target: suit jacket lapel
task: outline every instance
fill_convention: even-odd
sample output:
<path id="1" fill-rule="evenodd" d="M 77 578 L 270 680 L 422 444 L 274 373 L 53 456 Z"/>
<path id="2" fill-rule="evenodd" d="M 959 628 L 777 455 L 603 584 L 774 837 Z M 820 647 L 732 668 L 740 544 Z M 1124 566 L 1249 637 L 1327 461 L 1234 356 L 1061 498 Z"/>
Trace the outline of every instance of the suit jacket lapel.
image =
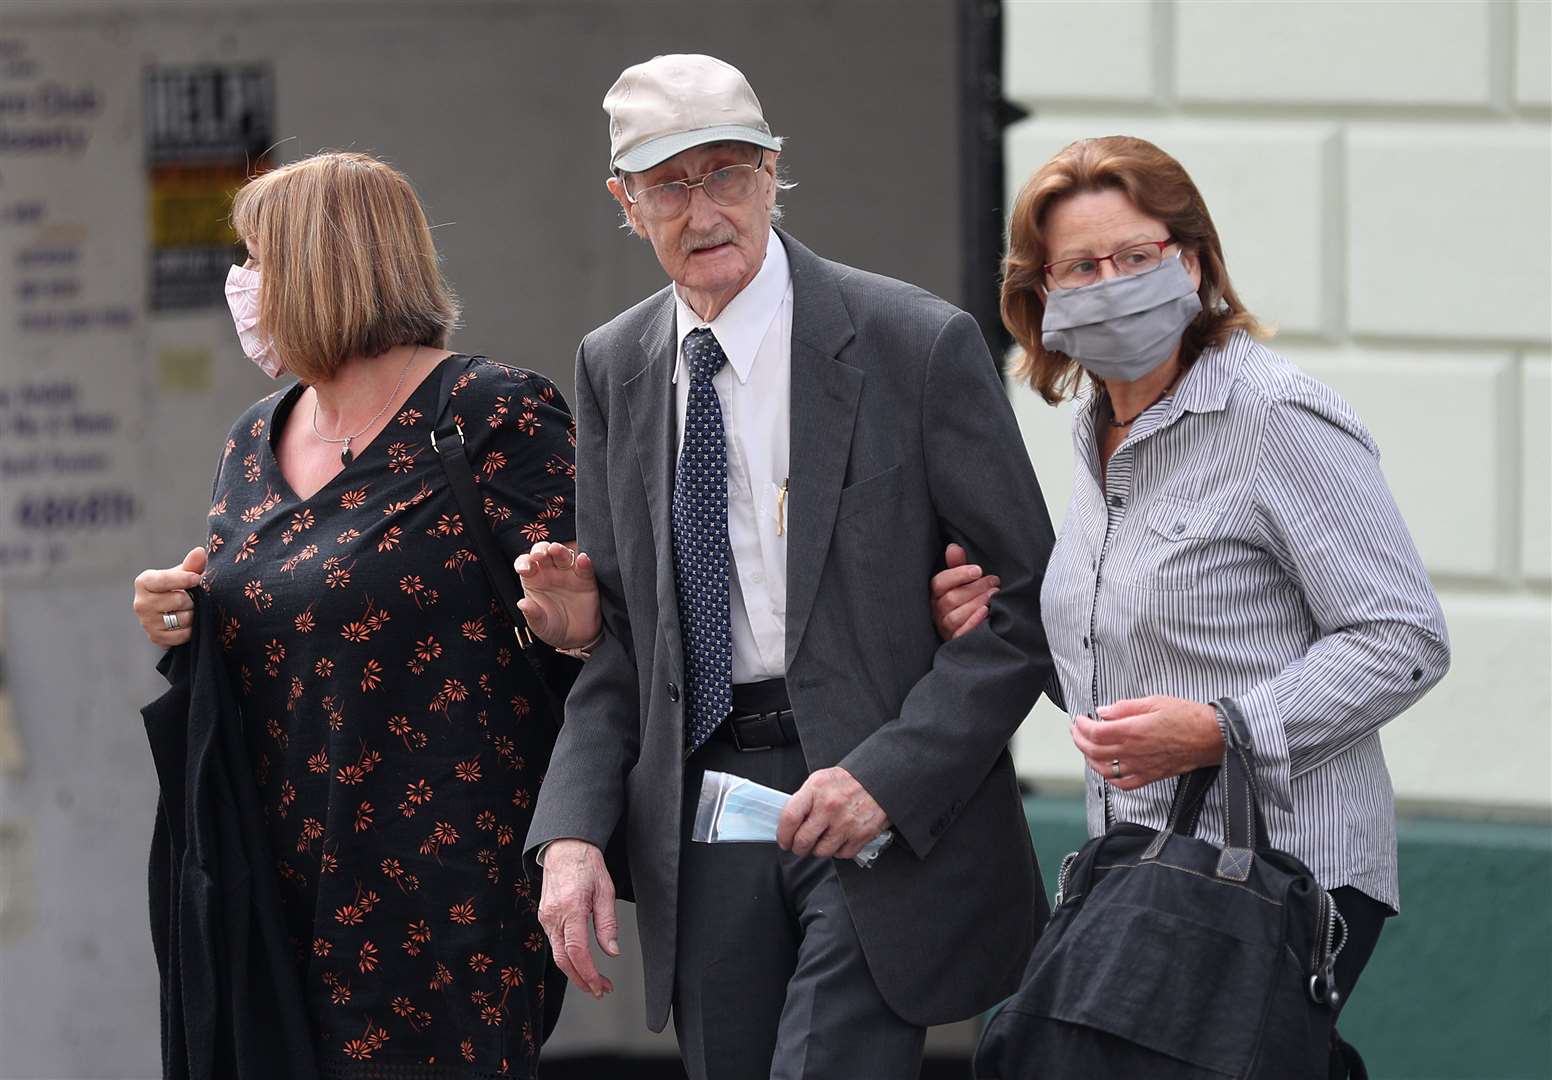
<path id="1" fill-rule="evenodd" d="M 653 543 L 656 550 L 658 608 L 670 626 L 677 627 L 677 605 L 672 562 L 671 519 L 672 480 L 675 457 L 675 428 L 672 374 L 675 361 L 675 318 L 672 291 L 665 291 L 658 311 L 639 341 L 646 366 L 624 383 L 651 522 Z"/>
<path id="2" fill-rule="evenodd" d="M 794 292 L 791 369 L 789 497 L 790 521 L 787 550 L 786 660 L 790 667 L 807 626 L 830 545 L 840 493 L 844 484 L 854 425 L 864 378 L 863 372 L 837 359 L 855 331 L 827 264 L 782 231 L 777 231 L 788 252 Z"/>

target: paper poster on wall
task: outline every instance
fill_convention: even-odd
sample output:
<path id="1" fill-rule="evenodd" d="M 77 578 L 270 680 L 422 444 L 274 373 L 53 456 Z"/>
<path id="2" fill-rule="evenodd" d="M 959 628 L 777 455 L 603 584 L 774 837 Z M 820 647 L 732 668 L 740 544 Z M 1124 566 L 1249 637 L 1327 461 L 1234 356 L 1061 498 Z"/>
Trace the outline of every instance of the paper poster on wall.
<path id="1" fill-rule="evenodd" d="M 223 285 L 239 241 L 227 222 L 232 194 L 251 176 L 267 167 L 274 136 L 274 99 L 272 74 L 267 65 L 248 64 L 230 65 L 205 64 L 188 66 L 153 66 L 145 74 L 145 128 L 149 185 L 150 305 L 153 313 L 223 306 Z"/>
<path id="2" fill-rule="evenodd" d="M 0 488 L 0 577 L 78 581 L 83 575 L 118 574 L 138 555 L 137 531 L 143 528 L 143 510 L 136 492 L 146 484 L 141 450 L 145 411 L 144 368 L 145 226 L 138 60 L 111 32 L 0 33 Z"/>

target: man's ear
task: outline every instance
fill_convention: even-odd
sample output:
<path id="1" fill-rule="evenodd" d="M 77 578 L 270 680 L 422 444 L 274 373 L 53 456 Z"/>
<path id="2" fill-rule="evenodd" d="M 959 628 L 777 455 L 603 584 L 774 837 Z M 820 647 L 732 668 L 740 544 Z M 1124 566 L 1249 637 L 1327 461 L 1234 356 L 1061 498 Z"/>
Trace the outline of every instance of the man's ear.
<path id="1" fill-rule="evenodd" d="M 777 196 L 777 160 L 780 155 L 780 151 L 765 151 L 763 171 L 767 173 L 770 179 L 769 188 L 766 199 L 767 210 L 774 208 Z"/>
<path id="2" fill-rule="evenodd" d="M 606 187 L 611 196 L 613 196 L 619 205 L 626 221 L 637 236 L 645 238 L 645 234 L 640 225 L 634 213 L 634 206 L 626 196 L 623 181 L 617 177 L 612 176 L 606 180 Z"/>

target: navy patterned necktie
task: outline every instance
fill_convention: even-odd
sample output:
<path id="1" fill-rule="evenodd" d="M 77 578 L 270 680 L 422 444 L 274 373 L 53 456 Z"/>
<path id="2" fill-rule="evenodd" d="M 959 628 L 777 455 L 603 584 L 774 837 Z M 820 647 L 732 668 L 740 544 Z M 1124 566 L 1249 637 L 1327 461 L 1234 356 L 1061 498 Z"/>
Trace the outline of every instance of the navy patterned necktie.
<path id="1" fill-rule="evenodd" d="M 732 648 L 730 609 L 727 457 L 722 412 L 712 380 L 726 362 L 726 355 L 710 329 L 700 328 L 687 335 L 683 348 L 690 379 L 683 437 L 672 504 L 674 566 L 681 625 L 685 645 L 686 741 L 690 753 L 704 743 L 728 715 L 732 704 L 731 676 Z"/>

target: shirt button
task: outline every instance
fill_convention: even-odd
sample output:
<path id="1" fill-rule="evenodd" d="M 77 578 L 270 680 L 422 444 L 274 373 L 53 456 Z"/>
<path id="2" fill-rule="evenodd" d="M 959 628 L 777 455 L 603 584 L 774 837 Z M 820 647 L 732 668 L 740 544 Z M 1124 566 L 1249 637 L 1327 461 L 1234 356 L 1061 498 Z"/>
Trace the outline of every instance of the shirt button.
<path id="1" fill-rule="evenodd" d="M 1176 522 L 1172 529 L 1173 534 L 1178 536 L 1185 531 L 1185 527 L 1184 523 Z"/>
<path id="2" fill-rule="evenodd" d="M 764 582 L 764 576 L 758 573 L 750 574 L 750 581 L 755 584 L 760 584 Z"/>
<path id="3" fill-rule="evenodd" d="M 677 684 L 670 682 L 667 688 L 669 698 L 671 702 L 678 702 L 680 699 L 680 691 Z"/>
<path id="4" fill-rule="evenodd" d="M 1416 682 L 1420 681 L 1423 675 L 1423 671 L 1421 668 L 1413 669 L 1412 676 L 1412 681 Z"/>
<path id="5" fill-rule="evenodd" d="M 1114 495 L 1109 497 L 1109 505 L 1114 508 L 1119 508 L 1124 505 L 1124 501 L 1122 497 L 1118 495 Z"/>
<path id="6" fill-rule="evenodd" d="M 1082 644 L 1085 649 L 1089 648 L 1089 639 L 1085 636 L 1082 640 Z"/>

